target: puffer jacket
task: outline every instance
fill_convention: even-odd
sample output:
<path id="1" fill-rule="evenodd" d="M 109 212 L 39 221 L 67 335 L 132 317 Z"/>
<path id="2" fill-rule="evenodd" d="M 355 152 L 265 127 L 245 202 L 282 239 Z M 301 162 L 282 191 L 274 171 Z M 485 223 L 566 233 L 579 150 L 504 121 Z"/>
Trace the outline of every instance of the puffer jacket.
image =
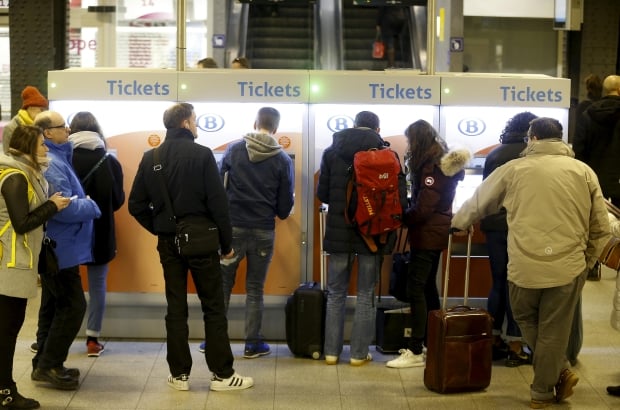
<path id="1" fill-rule="evenodd" d="M 317 187 L 317 196 L 320 201 L 329 205 L 323 242 L 325 251 L 333 253 L 348 253 L 373 254 L 352 225 L 348 224 L 345 219 L 346 197 L 347 184 L 351 176 L 350 170 L 355 152 L 384 147 L 385 143 L 378 133 L 369 128 L 360 127 L 347 129 L 334 133 L 332 144 L 324 151 L 322 156 Z M 404 175 L 399 175 L 399 190 L 402 207 L 406 209 L 406 185 Z M 391 246 L 386 246 L 384 252 L 391 252 Z M 388 243 L 392 244 L 394 238 L 389 238 Z"/>
<path id="2" fill-rule="evenodd" d="M 57 209 L 53 203 L 47 200 L 45 179 L 25 163 L 23 159 L 9 155 L 0 155 L 0 173 L 5 172 L 0 180 L 0 248 L 0 294 L 7 296 L 19 298 L 35 298 L 37 294 L 38 259 L 43 236 L 43 223 L 56 213 Z M 22 194 L 27 191 L 27 197 Z"/>
<path id="3" fill-rule="evenodd" d="M 575 157 L 589 165 L 597 175 L 605 197 L 620 198 L 620 168 L 617 163 L 620 156 L 620 96 L 614 96 L 610 95 L 592 103 L 582 116 L 578 118 L 573 146 Z"/>
<path id="4" fill-rule="evenodd" d="M 49 168 L 45 171 L 45 176 L 49 183 L 49 193 L 61 192 L 66 197 L 77 195 L 77 199 L 71 201 L 68 207 L 57 213 L 47 222 L 47 235 L 57 242 L 56 252 L 59 263 L 59 268 L 62 269 L 88 263 L 93 260 L 92 250 L 93 232 L 93 220 L 100 217 L 101 213 L 95 201 L 87 197 L 72 167 L 72 143 L 56 144 L 46 139 L 45 143 L 49 149 L 48 156 L 50 160 Z"/>
<path id="5" fill-rule="evenodd" d="M 502 143 L 491 151 L 486 158 L 483 171 L 483 179 L 485 179 L 498 167 L 511 160 L 519 157 L 527 145 L 524 141 L 526 134 L 525 132 L 511 132 L 504 135 L 502 139 Z M 481 220 L 480 227 L 483 231 L 508 231 L 505 209 L 502 209 L 499 213 L 487 216 Z"/>
<path id="6" fill-rule="evenodd" d="M 226 189 L 230 207 L 231 224 L 235 227 L 271 230 L 275 229 L 275 217 L 286 219 L 289 215 L 294 203 L 294 171 L 292 161 L 288 155 L 271 135 L 262 133 L 250 133 L 244 136 L 243 140 L 229 145 L 222 159 L 220 166 L 220 175 L 223 181 L 226 180 Z"/>
<path id="7" fill-rule="evenodd" d="M 432 160 L 423 165 L 418 175 L 412 178 L 412 205 L 405 212 L 404 221 L 408 228 L 408 235 L 410 246 L 415 249 L 440 250 L 447 247 L 452 215 L 452 206 L 458 182 L 464 179 L 465 172 L 464 168 L 471 158 L 469 151 L 465 150 L 457 150 L 446 153 L 438 162 Z"/>
<path id="8" fill-rule="evenodd" d="M 574 154 L 570 147 L 561 140 L 552 139 L 533 142 L 526 148 L 524 157 L 510 161 L 497 169 L 477 188 L 472 197 L 465 202 L 453 217 L 452 226 L 461 229 L 465 229 L 480 218 L 499 211 L 502 206 L 507 210 L 508 234 L 508 280 L 520 287 L 536 289 L 556 287 L 566 285 L 588 268 L 592 268 L 610 236 L 607 211 L 596 175 L 588 165 L 572 158 Z"/>

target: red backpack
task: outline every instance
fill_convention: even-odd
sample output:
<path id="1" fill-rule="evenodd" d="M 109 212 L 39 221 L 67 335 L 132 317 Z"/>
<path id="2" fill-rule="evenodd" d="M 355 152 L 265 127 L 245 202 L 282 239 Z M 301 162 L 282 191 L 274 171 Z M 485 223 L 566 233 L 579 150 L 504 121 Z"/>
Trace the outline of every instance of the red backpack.
<path id="1" fill-rule="evenodd" d="M 396 153 L 389 148 L 373 149 L 366 151 L 360 151 L 355 154 L 352 167 L 351 178 L 348 183 L 345 216 L 347 223 L 354 225 L 371 251 L 378 252 L 378 245 L 386 244 L 388 233 L 397 229 L 402 225 L 402 215 L 403 211 L 400 200 L 399 181 L 399 176 L 402 172 L 400 162 Z"/>

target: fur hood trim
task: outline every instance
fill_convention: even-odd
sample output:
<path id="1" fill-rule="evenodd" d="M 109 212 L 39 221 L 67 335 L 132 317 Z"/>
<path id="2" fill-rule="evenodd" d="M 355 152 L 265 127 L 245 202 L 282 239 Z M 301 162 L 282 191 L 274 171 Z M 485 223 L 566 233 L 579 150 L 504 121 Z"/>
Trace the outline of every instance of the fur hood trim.
<path id="1" fill-rule="evenodd" d="M 466 165 L 470 162 L 472 157 L 471 152 L 465 149 L 457 149 L 449 152 L 442 157 L 440 161 L 440 168 L 444 175 L 451 177 L 455 175 L 459 172 L 464 169 Z"/>

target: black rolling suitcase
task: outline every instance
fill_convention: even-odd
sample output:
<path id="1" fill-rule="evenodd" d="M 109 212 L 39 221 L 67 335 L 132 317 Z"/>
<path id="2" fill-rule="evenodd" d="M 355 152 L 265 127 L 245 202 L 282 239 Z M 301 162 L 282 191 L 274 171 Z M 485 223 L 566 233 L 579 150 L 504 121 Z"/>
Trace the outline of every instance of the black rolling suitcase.
<path id="1" fill-rule="evenodd" d="M 323 350 L 324 336 L 326 294 L 323 288 L 326 264 L 326 256 L 322 247 L 326 210 L 323 206 L 319 209 L 320 217 L 320 243 L 321 261 L 320 274 L 321 282 L 306 282 L 301 284 L 288 299 L 285 308 L 286 336 L 288 347 L 294 355 L 316 359 L 320 358 Z"/>

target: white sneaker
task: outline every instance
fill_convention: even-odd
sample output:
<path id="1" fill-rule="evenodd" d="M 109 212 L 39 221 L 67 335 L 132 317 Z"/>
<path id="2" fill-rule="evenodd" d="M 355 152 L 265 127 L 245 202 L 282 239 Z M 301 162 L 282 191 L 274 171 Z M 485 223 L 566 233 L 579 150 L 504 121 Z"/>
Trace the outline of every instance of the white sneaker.
<path id="1" fill-rule="evenodd" d="M 334 355 L 325 355 L 325 361 L 327 365 L 334 365 L 338 364 L 339 358 L 338 356 Z"/>
<path id="2" fill-rule="evenodd" d="M 353 366 L 361 366 L 371 361 L 372 361 L 372 356 L 369 352 L 366 357 L 367 358 L 361 359 L 350 358 L 350 364 Z"/>
<path id="3" fill-rule="evenodd" d="M 180 391 L 188 391 L 189 389 L 189 376 L 186 374 L 182 374 L 178 377 L 174 377 L 170 374 L 168 377 L 167 382 L 168 385 L 173 388 Z"/>
<path id="4" fill-rule="evenodd" d="M 211 381 L 210 389 L 214 391 L 223 391 L 240 390 L 249 388 L 253 386 L 253 379 L 250 377 L 244 377 L 238 374 L 239 373 L 234 373 L 230 378 L 224 379 L 218 378 L 215 374 Z"/>
<path id="5" fill-rule="evenodd" d="M 414 354 L 411 350 L 407 349 L 399 349 L 400 356 L 397 358 L 387 362 L 385 366 L 392 368 L 399 368 L 420 367 L 425 365 L 425 358 L 423 353 L 418 355 Z"/>

